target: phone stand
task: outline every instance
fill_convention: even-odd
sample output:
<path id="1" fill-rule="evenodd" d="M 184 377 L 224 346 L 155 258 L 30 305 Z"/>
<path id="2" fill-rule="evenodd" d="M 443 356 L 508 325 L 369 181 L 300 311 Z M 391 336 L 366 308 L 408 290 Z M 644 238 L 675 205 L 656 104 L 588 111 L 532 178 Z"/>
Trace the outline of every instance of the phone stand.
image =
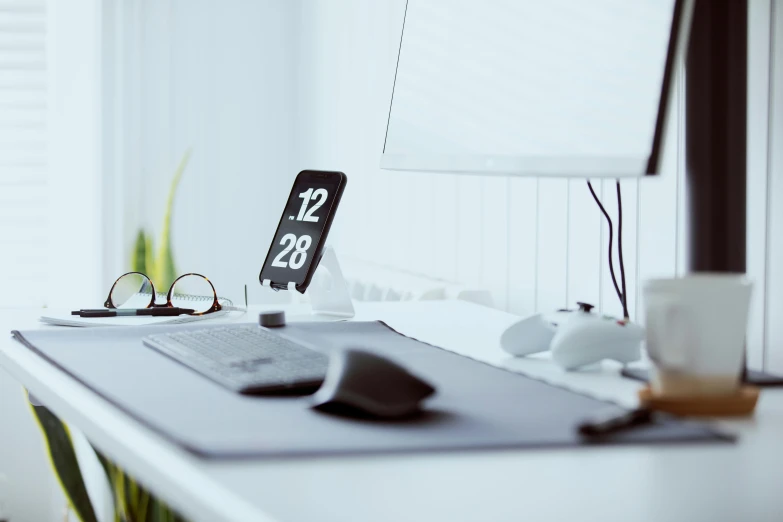
<path id="1" fill-rule="evenodd" d="M 332 247 L 326 247 L 306 294 L 310 299 L 313 315 L 334 319 L 348 319 L 354 317 L 355 313 L 347 282 L 344 277 L 335 252 Z"/>
<path id="2" fill-rule="evenodd" d="M 305 293 L 309 299 L 311 306 L 310 320 L 344 320 L 354 317 L 355 312 L 347 283 L 344 277 L 335 252 L 332 247 L 326 247 L 313 276 L 312 280 Z M 287 289 L 292 293 L 293 301 L 297 302 L 296 298 L 297 292 L 295 283 L 289 281 Z M 269 280 L 264 280 L 261 285 L 269 287 Z"/>

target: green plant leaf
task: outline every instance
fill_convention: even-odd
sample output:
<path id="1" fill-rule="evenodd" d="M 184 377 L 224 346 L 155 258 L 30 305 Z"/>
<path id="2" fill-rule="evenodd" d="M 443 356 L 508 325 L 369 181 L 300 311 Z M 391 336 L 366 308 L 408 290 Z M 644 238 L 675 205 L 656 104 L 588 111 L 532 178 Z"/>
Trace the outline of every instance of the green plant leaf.
<path id="1" fill-rule="evenodd" d="M 44 436 L 44 440 L 53 470 L 73 511 L 81 522 L 98 522 L 80 470 L 70 434 L 66 425 L 62 422 L 44 406 L 36 406 L 30 403 L 31 410 Z"/>
<path id="2" fill-rule="evenodd" d="M 189 161 L 191 154 L 191 149 L 187 149 L 182 158 L 176 170 L 170 186 L 165 212 L 160 242 L 154 263 L 154 271 L 153 282 L 160 288 L 168 288 L 177 276 L 177 272 L 171 244 L 171 221 L 175 196 L 182 177 Z"/>
<path id="3" fill-rule="evenodd" d="M 144 230 L 140 229 L 137 234 L 132 257 L 130 270 L 147 274 L 147 246 L 148 242 Z"/>
<path id="4" fill-rule="evenodd" d="M 151 235 L 147 235 L 146 239 L 145 254 L 145 258 L 146 270 L 145 275 L 146 274 L 153 279 L 156 272 L 154 254 L 154 247 L 153 239 Z"/>
<path id="5" fill-rule="evenodd" d="M 115 510 L 115 522 L 166 522 L 170 521 L 187 522 L 187 520 L 172 510 L 163 502 L 155 497 L 141 485 L 137 483 L 104 455 L 93 447 L 106 474 L 114 500 Z"/>
<path id="6" fill-rule="evenodd" d="M 92 445 L 93 450 L 96 454 L 100 463 L 103 468 L 107 478 L 112 496 L 113 504 L 115 506 L 114 513 L 114 522 L 127 522 L 121 514 L 118 508 L 119 504 L 118 505 L 119 500 L 114 485 L 114 477 L 117 471 L 116 466 L 93 446 Z"/>

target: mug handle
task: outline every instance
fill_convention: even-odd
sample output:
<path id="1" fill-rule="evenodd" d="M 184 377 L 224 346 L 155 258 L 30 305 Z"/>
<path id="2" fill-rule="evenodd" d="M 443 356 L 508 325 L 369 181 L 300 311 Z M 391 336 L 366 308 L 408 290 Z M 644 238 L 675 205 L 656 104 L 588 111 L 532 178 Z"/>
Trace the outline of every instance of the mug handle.
<path id="1" fill-rule="evenodd" d="M 650 300 L 648 311 L 647 338 L 646 346 L 649 358 L 660 368 L 672 371 L 688 370 L 693 360 L 693 346 L 696 341 L 691 313 L 678 299 L 667 297 L 657 297 Z"/>

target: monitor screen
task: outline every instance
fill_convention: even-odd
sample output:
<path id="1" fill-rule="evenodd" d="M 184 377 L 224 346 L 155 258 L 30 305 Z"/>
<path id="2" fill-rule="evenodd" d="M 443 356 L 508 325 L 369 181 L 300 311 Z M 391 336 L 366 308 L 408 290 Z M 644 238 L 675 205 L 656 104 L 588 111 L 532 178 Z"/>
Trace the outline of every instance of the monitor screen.
<path id="1" fill-rule="evenodd" d="M 408 0 L 406 9 L 381 167 L 391 169 L 504 174 L 602 177 L 636 176 L 655 173 L 675 66 L 684 51 L 691 4 L 677 0 Z"/>

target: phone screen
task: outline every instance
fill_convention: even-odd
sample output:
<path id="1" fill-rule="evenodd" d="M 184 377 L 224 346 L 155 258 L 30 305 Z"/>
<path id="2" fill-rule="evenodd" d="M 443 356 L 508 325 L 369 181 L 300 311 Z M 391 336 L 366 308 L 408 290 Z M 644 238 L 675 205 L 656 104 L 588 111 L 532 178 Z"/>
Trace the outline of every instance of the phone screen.
<path id="1" fill-rule="evenodd" d="M 308 276 L 313 260 L 319 253 L 319 247 L 325 239 L 335 210 L 344 186 L 344 174 L 334 172 L 304 171 L 297 176 L 260 275 L 261 281 L 267 279 L 279 286 L 285 287 L 288 282 L 294 282 L 299 286 L 310 280 Z"/>

